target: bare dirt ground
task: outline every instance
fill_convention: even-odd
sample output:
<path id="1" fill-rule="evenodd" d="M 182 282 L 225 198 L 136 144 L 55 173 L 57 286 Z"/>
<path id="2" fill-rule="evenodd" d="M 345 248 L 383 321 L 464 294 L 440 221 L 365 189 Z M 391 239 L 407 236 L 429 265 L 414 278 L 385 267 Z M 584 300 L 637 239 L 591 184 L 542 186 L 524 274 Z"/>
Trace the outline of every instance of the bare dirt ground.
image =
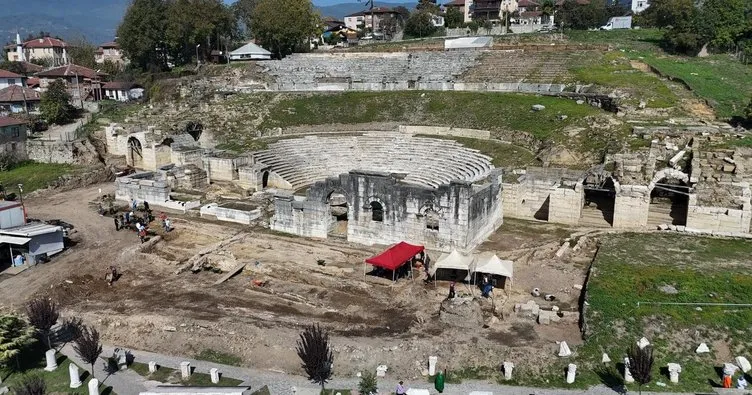
<path id="1" fill-rule="evenodd" d="M 484 321 L 500 316 L 500 322 L 470 330 L 439 321 L 439 307 L 447 292 L 447 282 L 425 285 L 422 272 L 413 280 L 390 281 L 363 275 L 363 259 L 380 251 L 382 247 L 368 247 L 341 242 L 281 236 L 264 230 L 182 216 L 174 217 L 175 230 L 142 253 L 136 234 L 130 231 L 116 232 L 111 218 L 100 216 L 86 204 L 97 197 L 100 186 L 104 193 L 113 190 L 110 184 L 35 198 L 26 202 L 31 216 L 46 219 L 58 218 L 75 225 L 74 246 L 47 264 L 35 267 L 13 277 L 0 275 L 0 295 L 6 307 L 18 308 L 32 296 L 45 293 L 61 303 L 67 315 L 76 315 L 100 329 L 105 343 L 168 354 L 192 356 L 205 348 L 238 355 L 248 366 L 299 373 L 300 365 L 293 346 L 303 324 L 320 323 L 334 336 L 336 373 L 344 376 L 382 364 L 403 377 L 419 377 L 429 355 L 438 355 L 443 366 L 451 369 L 475 366 L 496 367 L 505 359 L 519 360 L 518 369 L 531 371 L 555 358 L 556 341 L 581 342 L 576 318 L 539 326 L 534 319 L 513 313 L 515 304 L 533 300 L 544 307 L 556 306 L 577 313 L 580 286 L 596 245 L 592 237 L 582 242 L 579 251 L 555 258 L 556 250 L 574 231 L 548 224 L 509 220 L 480 250 L 494 251 L 501 257 L 515 260 L 515 279 L 503 290 L 497 288 L 493 300 L 481 300 Z M 244 271 L 220 285 L 213 285 L 222 275 L 211 270 L 175 272 L 199 252 L 207 254 L 209 266 L 226 271 L 242 262 L 248 263 Z M 123 275 L 111 288 L 104 281 L 105 269 L 114 263 Z M 529 295 L 533 286 L 558 297 L 552 303 Z M 460 284 L 458 293 L 479 296 L 477 288 Z M 434 261 L 440 255 L 429 252 Z M 325 267 L 316 263 L 323 258 Z"/>

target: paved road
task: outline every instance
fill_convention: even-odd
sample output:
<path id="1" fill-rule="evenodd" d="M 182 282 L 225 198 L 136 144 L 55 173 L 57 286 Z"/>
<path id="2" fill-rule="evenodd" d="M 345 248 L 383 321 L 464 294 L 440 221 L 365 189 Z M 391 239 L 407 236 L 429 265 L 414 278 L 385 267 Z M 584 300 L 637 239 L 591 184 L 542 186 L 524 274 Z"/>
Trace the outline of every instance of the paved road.
<path id="1" fill-rule="evenodd" d="M 185 358 L 168 356 L 144 351 L 131 350 L 137 362 L 146 364 L 150 361 L 155 361 L 158 365 L 178 369 L 181 361 L 189 361 L 196 372 L 208 373 L 210 368 L 218 368 L 222 375 L 242 380 L 244 386 L 249 386 L 252 391 L 267 385 L 272 395 L 315 394 L 318 387 L 300 376 L 290 375 L 284 373 L 231 366 Z M 616 391 L 604 386 L 599 386 L 586 390 L 542 389 L 537 388 L 504 386 L 477 381 L 467 381 L 460 384 L 447 384 L 444 393 L 450 395 L 466 395 L 473 391 L 485 391 L 507 395 L 617 395 Z M 132 371 L 121 371 L 108 377 L 101 363 L 96 369 L 94 376 L 101 380 L 106 379 L 104 384 L 111 386 L 118 395 L 135 395 L 149 388 L 153 388 L 162 383 L 149 381 Z M 330 388 L 357 388 L 358 378 L 338 378 L 331 381 L 326 387 Z M 399 378 L 387 377 L 379 380 L 380 393 L 390 393 Z M 87 366 L 79 359 L 69 344 L 60 351 L 85 370 Z M 406 382 L 407 387 L 429 389 L 433 395 L 437 393 L 427 381 Z M 112 355 L 114 347 L 104 345 L 102 356 Z M 646 395 L 679 395 L 681 394 L 664 392 L 658 393 L 642 392 Z"/>

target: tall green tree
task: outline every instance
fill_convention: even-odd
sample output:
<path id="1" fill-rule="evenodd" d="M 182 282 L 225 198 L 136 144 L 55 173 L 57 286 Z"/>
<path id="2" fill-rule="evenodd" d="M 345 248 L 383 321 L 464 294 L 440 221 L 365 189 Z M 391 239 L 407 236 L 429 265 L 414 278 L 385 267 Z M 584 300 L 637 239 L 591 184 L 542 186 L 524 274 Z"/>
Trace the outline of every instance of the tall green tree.
<path id="1" fill-rule="evenodd" d="M 259 0 L 255 10 L 255 36 L 264 47 L 280 58 L 296 51 L 307 50 L 308 39 L 316 33 L 320 22 L 319 16 L 314 10 L 310 0 Z"/>
<path id="2" fill-rule="evenodd" d="M 61 125 L 69 123 L 73 119 L 74 111 L 70 103 L 71 98 L 66 89 L 65 83 L 61 80 L 56 80 L 48 86 L 47 90 L 41 95 L 40 109 L 43 119 L 49 123 Z"/>
<path id="3" fill-rule="evenodd" d="M 117 30 L 118 42 L 126 57 L 136 66 L 144 70 L 149 69 L 164 69 L 166 65 L 164 42 L 165 36 L 165 24 L 167 4 L 165 0 L 133 0 Z"/>
<path id="4" fill-rule="evenodd" d="M 416 9 L 420 11 L 424 11 L 435 14 L 439 14 L 440 8 L 437 4 L 437 0 L 419 0 L 417 6 L 416 4 Z"/>
<path id="5" fill-rule="evenodd" d="M 736 44 L 749 27 L 748 13 L 749 0 L 705 0 L 702 5 L 699 18 L 696 18 L 697 26 L 697 32 L 702 38 L 704 42 L 709 44 L 713 49 L 726 51 L 734 49 Z"/>
<path id="6" fill-rule="evenodd" d="M 651 0 L 650 7 L 638 15 L 642 18 L 641 26 L 648 27 L 671 28 L 676 27 L 685 26 L 692 22 L 696 11 L 693 0 Z"/>
<path id="7" fill-rule="evenodd" d="M 243 25 L 245 29 L 245 33 L 246 37 L 254 37 L 253 27 L 254 13 L 254 9 L 258 2 L 258 0 L 237 0 L 232 6 L 232 10 L 237 20 L 239 20 Z"/>
<path id="8" fill-rule="evenodd" d="M 165 39 L 170 56 L 176 64 L 190 64 L 198 52 L 200 57 L 205 58 L 202 54 L 207 54 L 213 49 L 219 49 L 219 38 L 231 35 L 236 29 L 236 20 L 230 8 L 225 6 L 222 0 L 172 0 L 169 4 L 167 11 Z"/>
<path id="9" fill-rule="evenodd" d="M 459 27 L 463 24 L 464 20 L 464 16 L 460 10 L 456 7 L 448 7 L 445 16 L 445 24 L 447 28 L 455 28 Z"/>
<path id="10" fill-rule="evenodd" d="M 14 314 L 0 316 L 0 365 L 7 367 L 11 367 L 14 360 L 16 367 L 20 367 L 18 357 L 30 347 L 36 340 L 35 335 L 36 333 L 35 328 Z"/>
<path id="11" fill-rule="evenodd" d="M 404 33 L 406 36 L 415 37 L 427 37 L 433 34 L 437 28 L 433 25 L 431 15 L 429 12 L 423 11 L 412 13 L 405 24 Z"/>

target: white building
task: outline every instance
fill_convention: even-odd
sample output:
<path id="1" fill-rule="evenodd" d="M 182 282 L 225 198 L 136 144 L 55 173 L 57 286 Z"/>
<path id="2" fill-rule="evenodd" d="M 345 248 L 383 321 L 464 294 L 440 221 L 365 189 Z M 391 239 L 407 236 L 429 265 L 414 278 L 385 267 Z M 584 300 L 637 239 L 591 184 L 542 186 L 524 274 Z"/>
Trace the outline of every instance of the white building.
<path id="1" fill-rule="evenodd" d="M 649 0 L 632 0 L 631 9 L 634 14 L 637 14 L 643 11 L 649 7 Z"/>
<path id="2" fill-rule="evenodd" d="M 267 60 L 271 59 L 271 52 L 253 43 L 249 43 L 231 52 L 230 53 L 230 61 L 255 60 Z"/>
<path id="3" fill-rule="evenodd" d="M 143 87 L 137 84 L 129 82 L 119 82 L 111 82 L 105 83 L 103 87 L 104 95 L 107 99 L 125 102 L 139 99 L 143 97 L 144 89 Z"/>
<path id="4" fill-rule="evenodd" d="M 24 87 L 24 81 L 25 77 L 21 75 L 4 70 L 0 69 L 0 89 L 3 89 L 13 85 Z"/>

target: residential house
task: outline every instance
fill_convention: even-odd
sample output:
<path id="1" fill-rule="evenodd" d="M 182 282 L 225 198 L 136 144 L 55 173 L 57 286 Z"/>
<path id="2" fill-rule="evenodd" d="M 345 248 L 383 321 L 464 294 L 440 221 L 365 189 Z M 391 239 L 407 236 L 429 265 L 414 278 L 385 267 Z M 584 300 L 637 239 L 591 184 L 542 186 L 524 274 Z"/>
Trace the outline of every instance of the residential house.
<path id="1" fill-rule="evenodd" d="M 33 39 L 22 43 L 19 35 L 17 35 L 16 44 L 12 44 L 5 47 L 7 61 L 25 61 L 30 62 L 34 60 L 48 60 L 52 66 L 59 66 L 68 64 L 70 60 L 66 50 L 68 46 L 63 40 L 47 36 L 42 38 Z"/>
<path id="2" fill-rule="evenodd" d="M 15 62 L 19 65 L 20 65 L 23 71 L 22 73 L 25 77 L 29 77 L 34 74 L 43 70 L 44 70 L 44 67 L 29 62 L 23 61 L 19 61 L 21 62 Z M 28 84 L 28 79 L 27 82 Z"/>
<path id="3" fill-rule="evenodd" d="M 21 75 L 8 71 L 0 69 L 0 89 L 3 89 L 12 86 L 16 85 L 20 86 L 24 86 L 24 81 L 25 77 Z"/>
<path id="4" fill-rule="evenodd" d="M 349 15 L 344 18 L 344 22 L 347 28 L 354 30 L 360 30 L 364 29 L 378 32 L 382 31 L 399 18 L 399 13 L 394 9 L 386 7 L 374 7 L 373 9 L 362 11 Z"/>
<path id="5" fill-rule="evenodd" d="M 125 59 L 118 43 L 113 41 L 112 42 L 102 43 L 98 48 L 95 53 L 95 62 L 98 64 L 103 64 L 106 60 L 117 64 L 122 64 L 126 63 Z"/>
<path id="6" fill-rule="evenodd" d="M 637 14 L 642 12 L 649 7 L 649 0 L 632 0 L 631 5 L 631 9 L 634 14 Z"/>
<path id="7" fill-rule="evenodd" d="M 37 73 L 36 75 L 39 79 L 39 85 L 42 92 L 46 91 L 49 84 L 58 79 L 63 80 L 71 97 L 72 105 L 83 107 L 83 101 L 98 101 L 102 99 L 102 93 L 101 89 L 103 80 L 108 75 L 82 66 L 71 64 L 54 68 Z"/>
<path id="8" fill-rule="evenodd" d="M 478 20 L 500 20 L 501 8 L 502 0 L 473 0 L 472 9 L 472 19 L 477 21 Z"/>
<path id="9" fill-rule="evenodd" d="M 144 93 L 144 87 L 133 82 L 123 82 L 115 81 L 113 82 L 108 82 L 103 85 L 104 96 L 108 99 L 125 102 L 142 98 Z"/>
<path id="10" fill-rule="evenodd" d="M 28 126 L 26 121 L 11 117 L 0 117 L 0 154 L 9 153 L 13 154 L 18 159 L 22 160 L 27 158 L 25 143 L 26 145 Z"/>
<path id="11" fill-rule="evenodd" d="M 34 90 L 23 86 L 13 85 L 0 90 L 0 115 L 6 115 L 21 113 L 31 113 L 38 112 L 41 99 L 40 93 Z"/>
<path id="12" fill-rule="evenodd" d="M 475 8 L 469 6 L 473 5 L 473 0 L 453 0 L 443 4 L 445 11 L 447 11 L 452 8 L 458 9 L 463 16 L 463 22 L 468 23 L 472 21 L 472 15 L 471 8 Z"/>
<path id="13" fill-rule="evenodd" d="M 267 60 L 271 59 L 271 52 L 253 43 L 249 42 L 241 47 L 230 52 L 230 60 L 233 61 L 256 60 Z"/>
<path id="14" fill-rule="evenodd" d="M 540 2 L 532 0 L 518 0 L 518 12 L 513 17 L 513 23 L 523 25 L 530 25 L 553 24 L 553 15 L 548 15 L 544 13 Z"/>

